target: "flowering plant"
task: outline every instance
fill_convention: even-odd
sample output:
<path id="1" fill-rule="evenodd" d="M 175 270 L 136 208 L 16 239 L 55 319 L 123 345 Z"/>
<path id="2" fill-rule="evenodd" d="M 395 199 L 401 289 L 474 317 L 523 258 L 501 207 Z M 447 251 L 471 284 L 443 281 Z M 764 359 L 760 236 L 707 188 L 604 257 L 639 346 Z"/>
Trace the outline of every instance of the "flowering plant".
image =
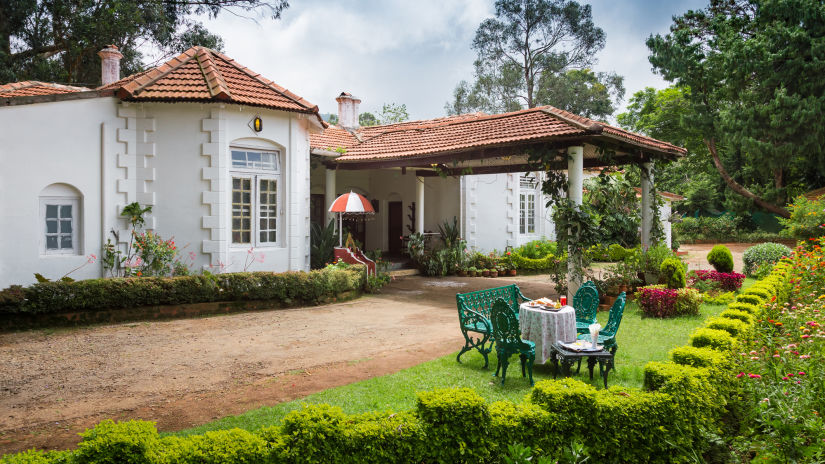
<path id="1" fill-rule="evenodd" d="M 688 288 L 678 289 L 669 289 L 662 285 L 650 285 L 652 286 L 641 287 L 637 293 L 638 302 L 645 316 L 662 318 L 687 315 L 693 315 L 698 314 L 700 305 L 702 300 L 701 295 L 697 290 Z"/>
<path id="2" fill-rule="evenodd" d="M 745 278 L 744 274 L 733 272 L 727 272 L 729 273 L 706 270 L 697 270 L 691 272 L 689 276 L 691 286 L 695 284 L 698 281 L 702 281 L 706 283 L 715 283 L 721 290 L 728 291 L 735 291 L 740 289 Z"/>

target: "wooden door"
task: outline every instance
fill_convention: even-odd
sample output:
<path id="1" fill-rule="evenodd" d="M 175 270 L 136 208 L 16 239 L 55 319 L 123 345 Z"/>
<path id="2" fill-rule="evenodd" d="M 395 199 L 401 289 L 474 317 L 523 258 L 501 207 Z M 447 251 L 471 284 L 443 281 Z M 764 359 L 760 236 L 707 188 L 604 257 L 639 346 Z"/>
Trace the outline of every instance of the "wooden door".
<path id="1" fill-rule="evenodd" d="M 388 211 L 388 251 L 392 253 L 401 253 L 402 243 L 401 237 L 403 234 L 403 215 L 402 202 L 398 201 L 388 202 L 387 213 Z"/>

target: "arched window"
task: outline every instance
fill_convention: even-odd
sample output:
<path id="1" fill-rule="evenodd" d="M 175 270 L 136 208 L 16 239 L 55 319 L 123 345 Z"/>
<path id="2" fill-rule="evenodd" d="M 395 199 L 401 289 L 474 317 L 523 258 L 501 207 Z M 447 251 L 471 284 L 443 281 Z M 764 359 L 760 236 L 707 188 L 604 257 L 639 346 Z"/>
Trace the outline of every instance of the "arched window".
<path id="1" fill-rule="evenodd" d="M 40 247 L 41 253 L 49 255 L 77 255 L 81 253 L 81 193 L 75 188 L 67 184 L 56 183 L 48 186 L 41 191 L 39 199 L 40 207 L 40 223 L 41 227 L 40 238 Z"/>

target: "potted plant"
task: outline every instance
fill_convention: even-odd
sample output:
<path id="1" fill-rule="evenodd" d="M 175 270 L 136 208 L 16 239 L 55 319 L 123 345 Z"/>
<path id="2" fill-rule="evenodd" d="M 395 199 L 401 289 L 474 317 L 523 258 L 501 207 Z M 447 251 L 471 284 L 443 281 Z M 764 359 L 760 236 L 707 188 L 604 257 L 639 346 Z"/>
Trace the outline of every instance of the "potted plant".
<path id="1" fill-rule="evenodd" d="M 457 273 L 459 275 L 457 276 L 466 277 L 467 275 L 467 270 L 464 268 L 460 268 Z"/>
<path id="2" fill-rule="evenodd" d="M 517 270 L 515 264 L 514 264 L 511 262 L 508 267 L 508 271 L 510 276 L 516 276 L 517 274 Z"/>
<path id="3" fill-rule="evenodd" d="M 483 269 L 482 271 L 482 275 L 485 277 L 490 277 L 490 270 L 488 269 Z"/>
<path id="4" fill-rule="evenodd" d="M 471 277 L 476 277 L 477 273 L 477 269 L 475 266 L 471 266 L 468 271 L 468 275 Z"/>
<path id="5" fill-rule="evenodd" d="M 489 270 L 489 276 L 492 277 L 498 277 L 498 272 L 496 268 L 493 268 Z"/>

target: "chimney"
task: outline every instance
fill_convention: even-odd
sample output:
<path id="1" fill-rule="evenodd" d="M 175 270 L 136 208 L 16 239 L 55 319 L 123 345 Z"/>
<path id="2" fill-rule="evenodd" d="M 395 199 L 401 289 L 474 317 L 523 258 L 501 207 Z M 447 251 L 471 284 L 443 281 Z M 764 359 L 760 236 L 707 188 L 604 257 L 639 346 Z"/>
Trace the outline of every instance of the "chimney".
<path id="1" fill-rule="evenodd" d="M 101 67 L 102 87 L 120 80 L 120 61 L 123 56 L 118 50 L 118 47 L 114 45 L 108 45 L 101 50 L 98 54 L 101 59 Z"/>
<path id="2" fill-rule="evenodd" d="M 361 100 L 346 92 L 342 92 L 336 99 L 338 103 L 338 117 L 339 125 L 346 129 L 355 129 L 359 127 L 359 105 Z"/>

